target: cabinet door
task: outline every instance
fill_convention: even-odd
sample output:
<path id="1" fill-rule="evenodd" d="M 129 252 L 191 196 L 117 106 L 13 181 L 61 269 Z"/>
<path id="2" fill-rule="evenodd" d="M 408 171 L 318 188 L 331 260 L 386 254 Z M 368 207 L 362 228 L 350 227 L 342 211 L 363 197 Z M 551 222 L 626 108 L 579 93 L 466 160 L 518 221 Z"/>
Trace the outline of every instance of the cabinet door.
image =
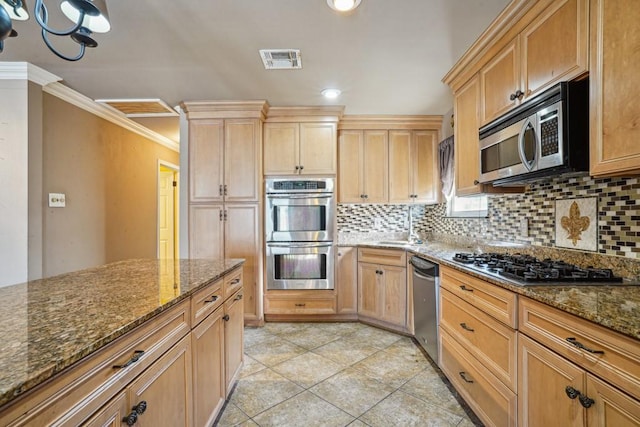
<path id="1" fill-rule="evenodd" d="M 586 421 L 585 409 L 580 403 L 578 398 L 571 399 L 567 394 L 566 388 L 570 387 L 582 393 L 586 391 L 586 376 L 584 371 L 580 368 L 522 334 L 519 334 L 518 387 L 518 405 L 519 427 L 537 427 L 552 426 L 575 427 L 584 426 Z"/>
<path id="2" fill-rule="evenodd" d="M 190 205 L 189 210 L 189 258 L 219 259 L 224 257 L 224 240 L 223 218 L 224 212 L 223 205 Z"/>
<path id="3" fill-rule="evenodd" d="M 339 162 L 338 185 L 338 199 L 339 203 L 358 203 L 363 201 L 362 196 L 364 192 L 363 160 L 364 144 L 363 132 L 358 130 L 352 131 L 350 130 L 340 131 L 339 142 Z"/>
<path id="4" fill-rule="evenodd" d="M 225 177 L 224 184 L 225 202 L 259 202 L 259 185 L 261 181 L 260 166 L 260 124 L 258 120 L 233 119 L 235 120 L 225 120 Z"/>
<path id="5" fill-rule="evenodd" d="M 383 281 L 382 290 L 383 298 L 381 306 L 381 312 L 379 318 L 384 321 L 403 327 L 405 327 L 407 322 L 407 293 L 406 268 L 387 266 L 381 267 Z"/>
<path id="6" fill-rule="evenodd" d="M 224 330 L 225 369 L 226 387 L 226 396 L 228 397 L 236 380 L 242 366 L 243 358 L 243 330 L 244 328 L 243 291 L 241 288 L 235 295 L 225 302 L 224 307 L 224 317 L 225 321 Z"/>
<path id="7" fill-rule="evenodd" d="M 245 313 L 249 319 L 257 319 L 258 302 L 260 298 L 261 280 L 261 239 L 262 233 L 259 226 L 260 212 L 259 205 L 235 204 L 226 204 L 225 234 L 224 245 L 225 249 L 224 256 L 228 258 L 242 258 L 246 260 L 243 266 L 244 297 Z"/>
<path id="8" fill-rule="evenodd" d="M 640 68 L 640 56 L 637 52 L 640 44 L 640 9 L 636 0 L 591 0 L 590 17 L 590 134 L 591 176 L 608 176 L 640 173 L 640 110 L 640 78 L 638 72 Z"/>
<path id="9" fill-rule="evenodd" d="M 589 9 L 588 0 L 563 0 L 554 2 L 521 33 L 522 63 L 522 75 L 524 95 L 524 99 L 530 98 L 555 83 L 572 79 L 587 72 L 588 60 L 588 23 Z"/>
<path id="10" fill-rule="evenodd" d="M 191 337 L 187 335 L 152 365 L 127 387 L 129 398 L 129 407 L 138 406 L 142 401 L 146 402 L 146 410 L 138 417 L 135 425 L 139 427 L 152 426 L 191 426 L 192 404 L 192 376 L 191 343 Z"/>
<path id="11" fill-rule="evenodd" d="M 455 121 L 454 125 L 455 141 L 455 168 L 456 196 L 462 196 L 482 193 L 482 187 L 474 182 L 479 179 L 479 136 L 478 132 L 479 126 L 479 106 L 480 88 L 479 79 L 476 75 L 454 95 L 454 115 Z"/>
<path id="12" fill-rule="evenodd" d="M 264 126 L 264 175 L 287 175 L 298 174 L 296 167 L 300 165 L 299 160 L 299 151 L 300 129 L 298 123 L 266 123 Z"/>
<path id="13" fill-rule="evenodd" d="M 358 296 L 357 279 L 357 248 L 351 247 L 339 247 L 336 254 L 336 275 L 337 311 L 338 314 L 353 314 L 357 313 Z"/>
<path id="14" fill-rule="evenodd" d="M 390 182 L 389 189 L 389 203 L 409 203 L 413 201 L 411 197 L 413 180 L 412 172 L 409 166 L 412 162 L 411 157 L 411 131 L 389 131 L 389 178 Z"/>
<path id="15" fill-rule="evenodd" d="M 223 129 L 223 120 L 202 120 L 190 120 L 189 125 L 189 194 L 190 202 L 222 202 L 223 198 L 222 190 L 224 176 Z"/>
<path id="16" fill-rule="evenodd" d="M 225 390 L 224 337 L 224 323 L 223 319 L 224 310 L 221 306 L 200 323 L 191 333 L 193 364 L 193 382 L 194 410 L 193 417 L 195 426 L 208 426 L 212 425 L 226 398 Z"/>
<path id="17" fill-rule="evenodd" d="M 358 314 L 365 316 L 377 318 L 382 310 L 380 306 L 382 296 L 380 295 L 381 287 L 381 283 L 379 271 L 381 271 L 380 267 L 376 264 L 362 263 L 358 263 Z"/>
<path id="18" fill-rule="evenodd" d="M 413 145 L 414 149 L 413 160 L 413 201 L 425 204 L 434 204 L 439 202 L 440 188 L 440 182 L 438 164 L 438 131 L 413 131 Z"/>
<path id="19" fill-rule="evenodd" d="M 364 156 L 362 165 L 364 178 L 364 187 L 365 201 L 368 203 L 388 203 L 388 189 L 389 185 L 388 180 L 389 175 L 388 160 L 388 135 L 387 131 L 364 131 Z"/>
<path id="20" fill-rule="evenodd" d="M 521 90 L 520 83 L 520 61 L 518 49 L 518 38 L 516 38 L 508 45 L 494 58 L 483 67 L 480 72 L 481 87 L 483 104 L 481 119 L 481 125 L 485 124 L 505 113 L 519 102 L 518 98 L 510 99 L 511 95 L 516 93 L 517 90 Z M 460 121 L 460 117 L 456 117 L 456 122 Z"/>
<path id="21" fill-rule="evenodd" d="M 300 160 L 299 164 L 302 174 L 336 174 L 337 168 L 337 127 L 335 123 L 300 123 L 300 146 L 299 150 Z"/>
<path id="22" fill-rule="evenodd" d="M 632 427 L 640 425 L 640 402 L 630 397 L 594 376 L 587 374 L 587 384 L 586 395 L 594 401 L 593 406 L 587 409 L 587 415 L 588 427 Z"/>
<path id="23" fill-rule="evenodd" d="M 121 427 L 123 424 L 123 419 L 129 415 L 131 411 L 128 405 L 126 391 L 122 391 L 106 405 L 82 425 L 85 427 Z"/>

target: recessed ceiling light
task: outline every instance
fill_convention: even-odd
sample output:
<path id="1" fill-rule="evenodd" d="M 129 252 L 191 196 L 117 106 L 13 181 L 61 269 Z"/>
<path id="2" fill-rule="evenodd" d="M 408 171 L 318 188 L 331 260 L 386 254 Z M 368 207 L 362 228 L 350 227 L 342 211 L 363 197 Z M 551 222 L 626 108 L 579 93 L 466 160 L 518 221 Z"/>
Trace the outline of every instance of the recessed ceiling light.
<path id="1" fill-rule="evenodd" d="M 350 11 L 356 8 L 360 4 L 361 0 L 327 0 L 327 4 L 333 9 L 341 12 L 345 12 Z"/>
<path id="2" fill-rule="evenodd" d="M 331 99 L 337 98 L 341 93 L 342 92 L 338 89 L 329 88 L 322 90 L 321 93 L 324 97 Z"/>

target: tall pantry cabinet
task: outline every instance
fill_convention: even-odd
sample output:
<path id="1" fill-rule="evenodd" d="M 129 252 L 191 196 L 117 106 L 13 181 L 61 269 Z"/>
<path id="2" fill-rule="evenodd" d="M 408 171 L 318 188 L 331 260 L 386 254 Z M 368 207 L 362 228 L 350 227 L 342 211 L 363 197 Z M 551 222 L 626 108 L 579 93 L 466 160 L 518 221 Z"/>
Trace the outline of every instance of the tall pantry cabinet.
<path id="1" fill-rule="evenodd" d="M 267 101 L 250 101 L 246 102 L 186 102 L 181 105 L 188 122 L 188 249 L 190 258 L 220 259 L 225 258 L 243 258 L 244 302 L 245 324 L 256 325 L 262 323 L 262 282 L 263 272 L 262 249 L 262 144 L 262 129 L 268 107 Z"/>

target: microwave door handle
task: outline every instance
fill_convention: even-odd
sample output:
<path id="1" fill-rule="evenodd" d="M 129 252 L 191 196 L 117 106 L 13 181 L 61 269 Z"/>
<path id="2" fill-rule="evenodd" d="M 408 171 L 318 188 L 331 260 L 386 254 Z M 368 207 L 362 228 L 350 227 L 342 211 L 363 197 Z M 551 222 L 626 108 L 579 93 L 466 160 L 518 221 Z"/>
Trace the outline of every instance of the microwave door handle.
<path id="1" fill-rule="evenodd" d="M 332 197 L 332 194 L 324 194 L 302 195 L 295 195 L 290 194 L 284 195 L 268 194 L 267 197 L 273 199 L 316 199 L 325 198 L 327 199 Z"/>
<path id="2" fill-rule="evenodd" d="M 267 245 L 271 247 L 284 248 L 310 248 L 331 247 L 333 243 L 267 243 Z"/>
<path id="3" fill-rule="evenodd" d="M 518 152 L 522 163 L 528 171 L 532 170 L 536 161 L 536 157 L 530 162 L 526 159 L 524 151 L 525 138 L 525 134 L 527 130 L 527 126 L 531 123 L 534 134 L 534 139 L 537 140 L 537 137 L 535 131 L 534 120 L 535 116 L 530 116 L 532 117 L 527 118 L 522 125 L 518 138 Z M 536 154 L 533 155 L 537 157 L 537 147 L 536 149 Z M 537 141 L 535 145 L 537 146 Z"/>

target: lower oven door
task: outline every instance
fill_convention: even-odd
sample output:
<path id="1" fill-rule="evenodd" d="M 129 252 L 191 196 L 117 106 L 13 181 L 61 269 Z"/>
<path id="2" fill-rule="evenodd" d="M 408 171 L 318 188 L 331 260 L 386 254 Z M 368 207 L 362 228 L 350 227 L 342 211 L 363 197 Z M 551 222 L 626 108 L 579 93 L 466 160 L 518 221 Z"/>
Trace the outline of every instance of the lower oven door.
<path id="1" fill-rule="evenodd" d="M 267 273 L 267 289 L 334 289 L 334 258 L 332 242 L 282 242 L 278 243 L 267 243 L 266 247 Z"/>

